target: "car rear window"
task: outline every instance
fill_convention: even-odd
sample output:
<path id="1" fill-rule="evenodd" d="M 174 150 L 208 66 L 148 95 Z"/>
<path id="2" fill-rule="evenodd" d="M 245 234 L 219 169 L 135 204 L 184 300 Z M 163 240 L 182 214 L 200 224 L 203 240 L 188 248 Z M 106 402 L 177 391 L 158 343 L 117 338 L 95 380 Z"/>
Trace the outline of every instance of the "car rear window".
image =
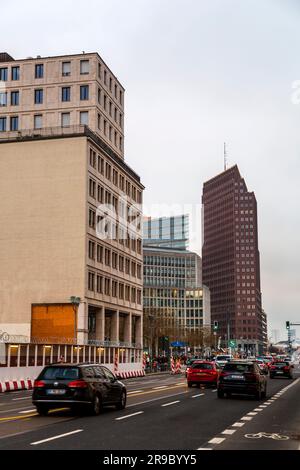
<path id="1" fill-rule="evenodd" d="M 241 364 L 229 363 L 225 365 L 223 370 L 226 371 L 238 372 L 245 373 L 250 372 L 254 372 L 254 368 L 253 364 Z"/>
<path id="2" fill-rule="evenodd" d="M 196 369 L 211 370 L 213 369 L 213 366 L 211 364 L 203 363 L 193 363 L 191 367 L 192 369 Z"/>
<path id="3" fill-rule="evenodd" d="M 47 367 L 42 373 L 40 377 L 41 379 L 50 380 L 54 379 L 55 380 L 68 380 L 75 379 L 79 378 L 79 369 L 75 367 Z"/>

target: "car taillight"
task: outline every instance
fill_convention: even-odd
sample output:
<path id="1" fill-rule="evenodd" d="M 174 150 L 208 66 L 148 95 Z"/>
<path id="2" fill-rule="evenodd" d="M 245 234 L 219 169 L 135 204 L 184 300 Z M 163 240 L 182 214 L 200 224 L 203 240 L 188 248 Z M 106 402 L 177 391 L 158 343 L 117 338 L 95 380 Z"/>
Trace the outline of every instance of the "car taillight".
<path id="1" fill-rule="evenodd" d="M 288 371 L 289 370 L 289 366 L 285 366 L 284 365 L 283 370 Z"/>
<path id="2" fill-rule="evenodd" d="M 270 368 L 272 369 L 276 369 L 276 366 L 272 365 L 271 366 Z"/>
<path id="3" fill-rule="evenodd" d="M 39 380 L 35 380 L 34 383 L 34 388 L 41 388 L 45 387 L 45 382 Z"/>
<path id="4" fill-rule="evenodd" d="M 87 388 L 87 383 L 85 381 L 81 380 L 77 380 L 70 382 L 68 385 L 68 387 L 73 388 Z"/>

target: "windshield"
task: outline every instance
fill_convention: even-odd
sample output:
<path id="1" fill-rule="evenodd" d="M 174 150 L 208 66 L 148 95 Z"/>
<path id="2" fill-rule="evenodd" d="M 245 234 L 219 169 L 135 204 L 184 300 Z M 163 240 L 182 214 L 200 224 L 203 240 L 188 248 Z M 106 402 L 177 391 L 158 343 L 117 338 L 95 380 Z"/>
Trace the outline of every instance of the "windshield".
<path id="1" fill-rule="evenodd" d="M 71 380 L 79 378 L 79 369 L 74 367 L 75 368 L 69 367 L 47 367 L 42 373 L 40 377 L 40 379 L 51 380 Z"/>
<path id="2" fill-rule="evenodd" d="M 211 364 L 203 363 L 195 363 L 190 367 L 193 369 L 211 370 L 213 369 L 213 366 Z"/>
<path id="3" fill-rule="evenodd" d="M 229 363 L 225 365 L 223 371 L 239 372 L 241 373 L 254 372 L 254 366 L 251 364 L 233 363 Z"/>

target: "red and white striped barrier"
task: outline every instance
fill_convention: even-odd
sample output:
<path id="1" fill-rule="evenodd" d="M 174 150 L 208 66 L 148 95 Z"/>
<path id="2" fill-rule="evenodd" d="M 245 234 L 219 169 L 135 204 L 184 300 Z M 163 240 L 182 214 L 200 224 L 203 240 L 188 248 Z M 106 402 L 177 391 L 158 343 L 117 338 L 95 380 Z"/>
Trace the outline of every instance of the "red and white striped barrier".
<path id="1" fill-rule="evenodd" d="M 171 374 L 175 374 L 175 366 L 174 359 L 172 356 L 171 361 Z"/>
<path id="2" fill-rule="evenodd" d="M 119 357 L 118 353 L 115 354 L 114 363 L 114 374 L 117 375 L 118 373 L 118 369 Z"/>
<path id="3" fill-rule="evenodd" d="M 9 391 L 20 390 L 32 389 L 33 387 L 34 380 L 32 379 L 25 379 L 27 380 L 22 380 L 10 381 L 0 382 L 0 393 Z"/>
<path id="4" fill-rule="evenodd" d="M 181 374 L 182 370 L 181 369 L 181 364 L 180 360 L 177 360 L 176 365 L 176 369 L 175 373 L 177 374 Z"/>
<path id="5" fill-rule="evenodd" d="M 122 378 L 124 379 L 128 378 L 141 377 L 145 376 L 145 372 L 144 370 L 140 370 L 138 371 L 133 371 L 123 372 L 119 372 L 116 374 L 118 378 Z"/>

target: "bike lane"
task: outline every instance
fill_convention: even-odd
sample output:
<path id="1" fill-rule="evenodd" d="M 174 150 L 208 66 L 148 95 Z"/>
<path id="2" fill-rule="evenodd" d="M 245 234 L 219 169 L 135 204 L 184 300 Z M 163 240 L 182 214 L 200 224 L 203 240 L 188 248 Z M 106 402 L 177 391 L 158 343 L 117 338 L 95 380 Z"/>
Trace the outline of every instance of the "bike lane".
<path id="1" fill-rule="evenodd" d="M 270 399 L 264 401 L 252 412 L 248 414 L 251 420 L 247 421 L 247 414 L 243 426 L 239 427 L 232 427 L 224 432 L 225 440 L 219 445 L 214 447 L 214 450 L 300 450 L 300 379 L 292 382 L 287 381 L 286 387 Z"/>

